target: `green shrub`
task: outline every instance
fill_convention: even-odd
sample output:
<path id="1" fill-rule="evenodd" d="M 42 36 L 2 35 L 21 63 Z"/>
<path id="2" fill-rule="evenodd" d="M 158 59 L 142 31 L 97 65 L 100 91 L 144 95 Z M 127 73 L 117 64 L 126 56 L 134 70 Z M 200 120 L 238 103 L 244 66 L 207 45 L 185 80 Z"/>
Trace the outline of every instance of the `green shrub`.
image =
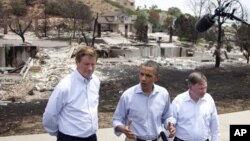
<path id="1" fill-rule="evenodd" d="M 203 38 L 199 38 L 197 41 L 197 43 L 206 43 L 206 40 Z"/>

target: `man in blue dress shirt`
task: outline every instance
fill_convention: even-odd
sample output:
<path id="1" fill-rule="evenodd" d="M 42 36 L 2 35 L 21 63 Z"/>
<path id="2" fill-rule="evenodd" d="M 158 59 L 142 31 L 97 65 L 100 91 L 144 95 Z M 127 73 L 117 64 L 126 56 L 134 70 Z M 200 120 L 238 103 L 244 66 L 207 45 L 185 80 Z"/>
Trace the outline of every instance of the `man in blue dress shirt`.
<path id="1" fill-rule="evenodd" d="M 168 129 L 170 133 L 170 137 L 174 136 L 175 132 L 175 129 L 172 123 L 172 117 L 171 104 L 169 95 L 168 91 L 164 88 L 155 84 L 155 83 L 159 78 L 159 64 L 151 60 L 144 63 L 140 66 L 140 73 L 139 75 L 140 83 L 126 90 L 122 95 L 116 108 L 113 118 L 113 125 L 115 133 L 118 136 L 124 133 L 126 136 L 126 140 L 141 141 L 157 141 L 161 132 L 165 129 L 162 128 Z"/>
<path id="2" fill-rule="evenodd" d="M 49 134 L 57 136 L 57 141 L 97 141 L 96 132 L 98 128 L 98 117 L 97 112 L 99 101 L 99 96 L 100 80 L 92 73 L 94 72 L 97 60 L 97 54 L 95 50 L 91 47 L 87 46 L 80 48 L 76 55 L 75 59 L 76 65 L 76 70 L 74 71 L 59 82 L 59 83 L 55 88 L 51 96 L 50 97 L 43 115 L 43 125 Z"/>

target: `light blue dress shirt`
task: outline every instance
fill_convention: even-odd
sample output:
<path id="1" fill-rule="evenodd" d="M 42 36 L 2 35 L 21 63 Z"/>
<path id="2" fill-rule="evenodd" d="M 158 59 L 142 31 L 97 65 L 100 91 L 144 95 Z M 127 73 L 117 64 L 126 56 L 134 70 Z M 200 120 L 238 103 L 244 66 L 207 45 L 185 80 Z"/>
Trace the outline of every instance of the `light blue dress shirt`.
<path id="1" fill-rule="evenodd" d="M 119 125 L 126 125 L 128 122 L 128 120 L 132 120 L 130 128 L 137 137 L 144 140 L 149 140 L 156 139 L 163 128 L 162 124 L 166 125 L 167 119 L 172 117 L 172 114 L 169 94 L 167 90 L 161 86 L 155 85 L 153 91 L 149 96 L 145 95 L 141 88 L 140 83 L 130 88 L 124 92 L 120 99 L 113 117 L 113 125 L 114 129 Z M 115 129 L 115 133 L 118 137 L 122 133 L 116 130 Z"/>
<path id="2" fill-rule="evenodd" d="M 51 96 L 50 97 L 43 115 L 43 125 L 47 132 L 52 135 L 56 135 L 59 131 L 65 134 L 78 137 L 87 137 L 93 134 L 95 134 L 98 128 L 98 117 L 97 112 L 98 114 L 99 94 L 100 82 L 98 78 L 94 75 L 88 80 L 83 77 L 76 69 L 75 71 L 60 81 L 59 83 L 55 88 Z"/>
<path id="3" fill-rule="evenodd" d="M 204 141 L 209 138 L 211 137 L 211 141 L 219 141 L 219 122 L 217 112 L 214 101 L 210 94 L 207 93 L 201 98 L 196 102 L 192 100 L 189 94 L 189 91 L 186 91 L 175 98 L 172 103 L 174 117 L 176 120 L 176 136 L 181 139 L 187 141 Z"/>

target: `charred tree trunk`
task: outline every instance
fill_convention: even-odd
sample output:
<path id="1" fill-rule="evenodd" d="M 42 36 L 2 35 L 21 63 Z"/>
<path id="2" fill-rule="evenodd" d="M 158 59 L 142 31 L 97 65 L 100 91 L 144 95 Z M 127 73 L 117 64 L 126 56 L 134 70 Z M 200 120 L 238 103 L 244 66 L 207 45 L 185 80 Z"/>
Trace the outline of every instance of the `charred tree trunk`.
<path id="1" fill-rule="evenodd" d="M 20 36 L 24 44 L 25 40 L 24 34 L 20 34 L 19 36 Z"/>
<path id="2" fill-rule="evenodd" d="M 248 63 L 249 63 L 250 57 L 250 52 L 247 47 L 244 47 L 245 52 L 244 50 L 243 52 L 243 56 L 246 58 L 247 62 Z"/>
<path id="3" fill-rule="evenodd" d="M 4 19 L 4 34 L 8 34 L 8 26 L 7 19 Z"/>
<path id="4" fill-rule="evenodd" d="M 44 37 L 47 37 L 47 12 L 46 10 L 47 6 L 46 8 L 47 4 L 46 1 L 48 0 L 44 0 L 44 28 L 43 26 Z"/>
<path id="5" fill-rule="evenodd" d="M 220 21 L 220 15 L 218 18 L 218 35 L 217 42 L 217 46 L 215 54 L 215 67 L 218 68 L 220 67 L 221 58 L 220 54 L 221 56 L 221 52 L 222 40 L 222 23 Z"/>
<path id="6" fill-rule="evenodd" d="M 97 17 L 95 18 L 94 27 L 93 36 L 92 41 L 92 45 L 90 46 L 94 47 L 95 39 L 96 38 L 95 35 L 96 29 L 98 22 L 98 14 L 97 12 Z"/>
<path id="7" fill-rule="evenodd" d="M 76 18 L 74 18 L 73 21 L 73 39 L 75 39 L 76 26 Z"/>
<path id="8" fill-rule="evenodd" d="M 9 23 L 9 27 L 11 31 L 20 36 L 24 44 L 25 41 L 25 39 L 24 35 L 28 28 L 31 26 L 32 20 L 30 20 L 27 26 L 23 29 L 22 30 L 22 26 L 20 22 L 19 23 L 19 19 L 17 19 L 17 21 L 16 26 L 17 24 L 16 28 L 13 28 L 11 23 Z"/>
<path id="9" fill-rule="evenodd" d="M 45 11 L 44 22 L 44 29 L 43 27 L 44 31 L 44 37 L 47 37 L 47 15 Z"/>
<path id="10" fill-rule="evenodd" d="M 87 38 L 84 32 L 82 30 L 82 33 L 81 33 L 84 38 L 86 45 L 89 46 L 89 44 L 87 40 Z M 77 42 L 80 44 L 82 41 L 82 39 L 79 40 L 81 41 Z"/>
<path id="11" fill-rule="evenodd" d="M 144 34 L 143 32 L 144 39 L 143 39 L 145 43 L 148 43 L 148 26 L 147 24 L 144 28 Z"/>
<path id="12" fill-rule="evenodd" d="M 58 35 L 57 37 L 59 40 L 60 36 L 60 29 L 61 31 L 60 27 L 56 28 L 58 29 Z"/>
<path id="13" fill-rule="evenodd" d="M 97 25 L 98 28 L 97 29 L 98 37 L 101 37 L 101 24 L 99 22 Z"/>
<path id="14" fill-rule="evenodd" d="M 169 42 L 172 43 L 173 30 L 173 27 L 171 25 L 169 28 Z"/>
<path id="15" fill-rule="evenodd" d="M 128 38 L 128 24 L 125 24 L 125 38 Z"/>

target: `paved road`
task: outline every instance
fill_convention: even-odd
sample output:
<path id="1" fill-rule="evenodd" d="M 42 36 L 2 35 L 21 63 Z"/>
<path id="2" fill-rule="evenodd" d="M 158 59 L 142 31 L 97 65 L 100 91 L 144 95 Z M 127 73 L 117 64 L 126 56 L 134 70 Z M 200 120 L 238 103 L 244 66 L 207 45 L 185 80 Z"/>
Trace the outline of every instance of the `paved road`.
<path id="1" fill-rule="evenodd" d="M 232 113 L 224 114 L 219 115 L 220 125 L 221 130 L 221 134 L 220 141 L 229 141 L 229 125 L 232 124 L 249 124 L 250 126 L 250 110 L 248 111 L 244 111 Z M 48 135 L 49 134 L 34 134 L 36 135 L 32 135 L 14 136 L 0 137 L 0 141 L 56 141 L 56 138 Z M 111 128 L 103 128 L 105 129 L 100 129 L 97 134 L 98 138 L 98 141 L 124 141 L 125 136 L 123 135 L 120 137 L 116 137 L 113 132 L 113 129 Z"/>

